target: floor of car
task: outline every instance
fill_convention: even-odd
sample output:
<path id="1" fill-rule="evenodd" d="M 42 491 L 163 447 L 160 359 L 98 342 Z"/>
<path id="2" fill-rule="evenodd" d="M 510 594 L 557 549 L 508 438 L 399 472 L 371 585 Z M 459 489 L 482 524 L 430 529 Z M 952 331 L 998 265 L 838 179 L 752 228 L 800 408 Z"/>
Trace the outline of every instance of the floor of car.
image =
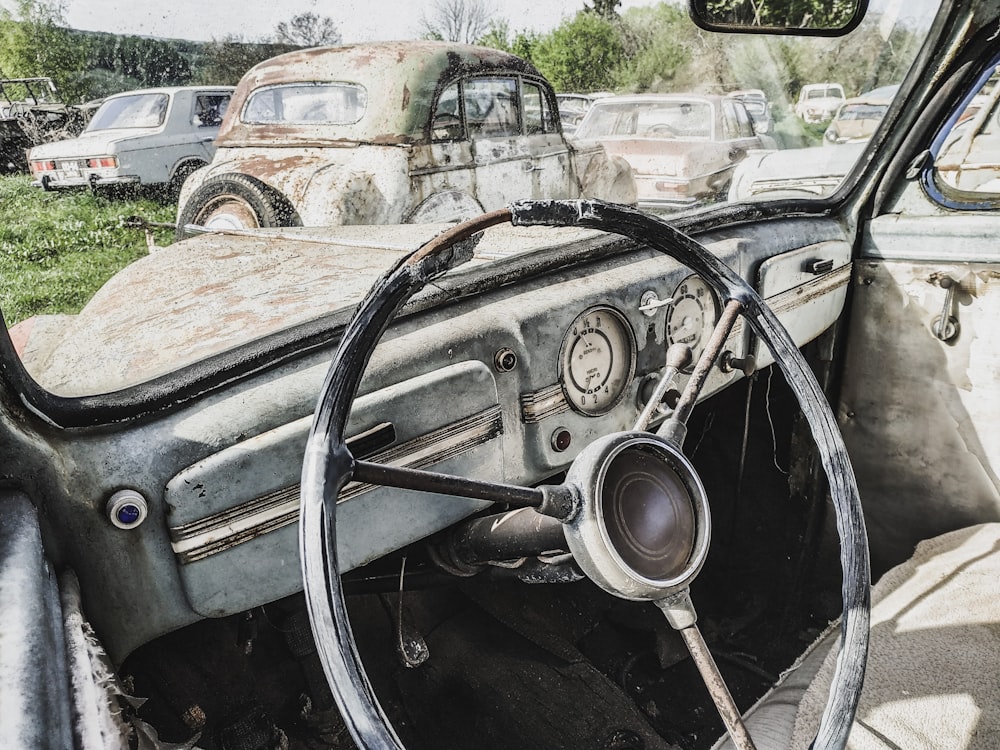
<path id="1" fill-rule="evenodd" d="M 375 691 L 407 748 L 598 748 L 612 750 L 677 747 L 686 750 L 709 748 L 723 727 L 682 643 L 653 604 L 618 600 L 585 581 L 544 586 L 476 577 L 400 592 L 394 588 L 349 597 L 352 625 Z M 747 423 L 747 387 L 732 388 L 697 409 L 685 444 L 707 488 L 713 511 L 712 552 L 692 591 L 704 635 L 741 710 L 751 706 L 839 611 L 839 578 L 825 563 L 817 567 L 815 552 L 824 506 L 822 484 L 814 487 L 797 413 L 781 378 L 764 372 L 754 380 Z M 302 600 L 299 595 L 240 616 L 201 623 L 148 644 L 129 658 L 123 669 L 135 694 L 150 698 L 138 713 L 168 741 L 182 742 L 197 734 L 203 750 L 242 750 L 353 747 L 334 708 L 313 648 Z M 399 656 L 402 645 L 429 655 L 419 666 L 407 667 Z M 387 582 L 398 578 L 400 558 L 381 561 Z M 407 569 L 421 581 L 421 551 L 413 549 Z"/>

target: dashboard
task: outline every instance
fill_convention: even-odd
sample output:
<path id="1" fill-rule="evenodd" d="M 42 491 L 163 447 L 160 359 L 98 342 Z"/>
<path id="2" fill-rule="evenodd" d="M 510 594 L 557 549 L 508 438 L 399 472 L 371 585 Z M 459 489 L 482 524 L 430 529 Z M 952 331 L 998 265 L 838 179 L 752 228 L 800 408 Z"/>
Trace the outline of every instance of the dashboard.
<path id="1" fill-rule="evenodd" d="M 719 318 L 721 303 L 711 286 L 668 257 L 641 248 L 556 270 L 404 316 L 392 326 L 374 352 L 347 430 L 353 455 L 372 461 L 523 485 L 539 484 L 565 470 L 582 447 L 600 435 L 631 428 L 653 389 L 670 343 L 686 343 L 699 354 Z M 238 612 L 301 590 L 297 535 L 299 471 L 311 417 L 306 414 L 223 447 L 181 469 L 166 482 L 164 493 L 169 541 L 186 599 L 198 615 L 219 617 Z M 751 275 L 802 345 L 833 323 L 843 306 L 849 275 L 849 245 L 835 241 L 816 242 L 772 258 L 754 258 L 740 239 L 724 238 L 710 248 L 734 268 Z M 485 507 L 478 501 L 351 483 L 344 488 L 338 506 L 338 544 L 342 569 L 350 570 L 433 534 Z M 241 403 L 253 412 L 256 398 L 273 400 L 275 392 L 313 391 L 326 362 L 282 373 Z M 769 358 L 739 321 L 723 349 L 738 360 L 753 354 L 765 365 Z M 701 396 L 705 399 L 744 376 L 735 368 L 714 367 Z M 209 408 L 229 413 L 232 403 Z M 661 406 L 658 421 L 670 407 Z"/>

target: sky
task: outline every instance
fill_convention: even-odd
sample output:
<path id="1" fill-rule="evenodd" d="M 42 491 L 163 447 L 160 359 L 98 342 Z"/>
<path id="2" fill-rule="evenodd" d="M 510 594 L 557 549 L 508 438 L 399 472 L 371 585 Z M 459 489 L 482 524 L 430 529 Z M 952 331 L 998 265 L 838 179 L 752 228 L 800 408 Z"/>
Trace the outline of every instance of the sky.
<path id="1" fill-rule="evenodd" d="M 432 4 L 428 0 L 64 0 L 68 25 L 77 29 L 205 41 L 235 34 L 249 41 L 269 38 L 279 22 L 308 11 L 335 19 L 345 43 L 386 39 L 413 38 L 419 36 L 422 12 Z M 544 32 L 555 28 L 561 21 L 583 7 L 583 0 L 494 0 L 495 17 L 508 19 L 512 31 L 529 30 Z M 654 0 L 623 0 L 621 9 L 653 4 Z M 0 6 L 11 8 L 15 0 L 0 0 Z"/>

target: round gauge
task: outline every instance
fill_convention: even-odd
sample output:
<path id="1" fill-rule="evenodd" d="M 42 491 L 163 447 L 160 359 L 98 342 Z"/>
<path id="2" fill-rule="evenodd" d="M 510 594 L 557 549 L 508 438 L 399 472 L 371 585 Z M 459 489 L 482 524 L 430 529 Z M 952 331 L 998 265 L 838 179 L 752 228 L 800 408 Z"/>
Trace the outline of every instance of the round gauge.
<path id="1" fill-rule="evenodd" d="M 719 317 L 719 309 L 714 292 L 706 282 L 695 274 L 688 277 L 676 288 L 671 296 L 673 301 L 667 314 L 666 323 L 667 346 L 677 343 L 687 344 L 692 350 L 692 363 L 697 362 L 714 329 Z"/>
<path id="2" fill-rule="evenodd" d="M 634 373 L 636 354 L 636 344 L 632 330 L 622 314 L 609 307 L 595 307 L 579 315 L 571 324 L 564 337 L 560 352 L 560 383 L 568 403 L 578 412 L 594 416 L 609 412 L 622 398 Z"/>

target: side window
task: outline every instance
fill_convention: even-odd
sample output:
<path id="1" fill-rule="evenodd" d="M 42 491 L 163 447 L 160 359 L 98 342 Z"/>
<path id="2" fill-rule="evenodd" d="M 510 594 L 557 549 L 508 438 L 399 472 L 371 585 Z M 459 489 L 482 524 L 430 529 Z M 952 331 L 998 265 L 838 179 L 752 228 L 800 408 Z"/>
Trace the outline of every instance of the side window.
<path id="1" fill-rule="evenodd" d="M 197 127 L 218 127 L 221 123 L 230 100 L 230 95 L 210 94 L 198 94 L 195 99 L 194 115 L 191 123 Z"/>
<path id="2" fill-rule="evenodd" d="M 743 138 L 752 138 L 754 134 L 753 126 L 745 106 L 740 102 L 733 102 L 732 107 L 736 117 L 736 125 L 738 132 L 738 137 Z"/>
<path id="3" fill-rule="evenodd" d="M 730 101 L 722 101 L 723 115 L 722 119 L 723 125 L 723 138 L 726 140 L 733 140 L 741 137 L 738 124 L 736 112 L 737 107 Z"/>
<path id="4" fill-rule="evenodd" d="M 544 92 L 541 87 L 533 83 L 522 82 L 523 100 L 524 133 L 531 134 L 554 132 L 555 128 Z"/>
<path id="5" fill-rule="evenodd" d="M 463 98 L 470 137 L 481 138 L 515 136 L 520 134 L 516 78 L 476 78 L 465 81 L 463 85 Z"/>
<path id="6" fill-rule="evenodd" d="M 981 203 L 989 196 L 990 209 L 995 207 L 1000 198 L 1000 84 L 1000 65 L 987 76 L 973 96 L 968 100 L 949 131 L 942 139 L 933 164 L 936 185 L 941 190 L 943 202 L 963 203 L 963 194 L 973 194 L 965 202 Z"/>
<path id="7" fill-rule="evenodd" d="M 461 118 L 459 84 L 454 83 L 444 89 L 440 95 L 434 109 L 431 122 L 431 139 L 437 141 L 444 141 L 461 139 L 464 135 L 464 130 Z"/>

